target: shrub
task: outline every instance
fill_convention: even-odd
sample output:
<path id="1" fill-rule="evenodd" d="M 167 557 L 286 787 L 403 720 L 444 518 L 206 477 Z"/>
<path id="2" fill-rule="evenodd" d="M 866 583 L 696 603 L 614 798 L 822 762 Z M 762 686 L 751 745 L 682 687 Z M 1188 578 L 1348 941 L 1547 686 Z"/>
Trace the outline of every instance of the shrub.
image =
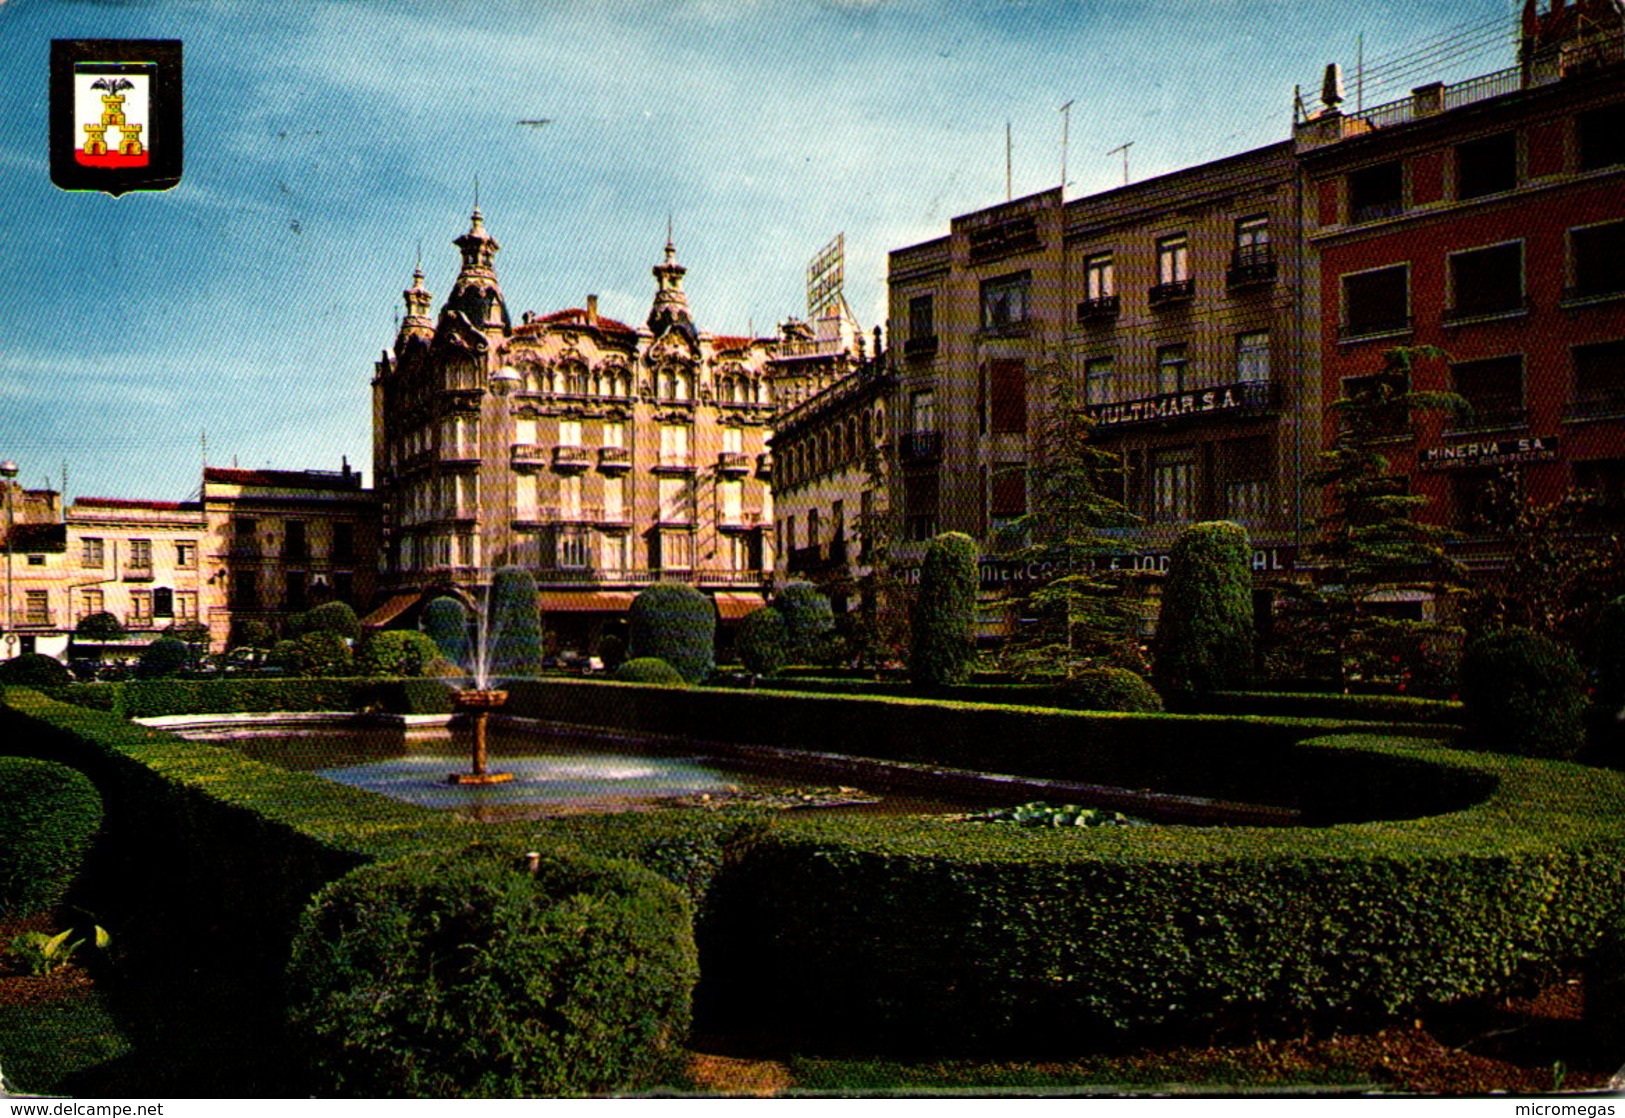
<path id="1" fill-rule="evenodd" d="M 657 658 L 665 661 L 689 683 L 701 683 L 714 671 L 716 611 L 713 601 L 693 587 L 685 584 L 662 582 L 650 586 L 634 598 L 629 611 L 630 636 L 628 654 L 632 659 Z"/>
<path id="2" fill-rule="evenodd" d="M 1611 601 L 1602 608 L 1594 625 L 1592 642 L 1596 667 L 1596 702 L 1611 710 L 1625 709 L 1625 595 Z"/>
<path id="3" fill-rule="evenodd" d="M 1181 533 L 1172 548 L 1155 641 L 1153 677 L 1159 690 L 1173 698 L 1244 686 L 1251 669 L 1253 629 L 1251 551 L 1244 528 L 1227 520 L 1194 524 Z"/>
<path id="4" fill-rule="evenodd" d="M 298 675 L 304 673 L 305 654 L 300 642 L 293 640 L 281 640 L 274 643 L 266 656 L 266 666 L 276 668 L 292 675 Z"/>
<path id="5" fill-rule="evenodd" d="M 295 623 L 296 632 L 301 635 L 317 632 L 333 633 L 350 642 L 360 637 L 360 624 L 354 610 L 348 603 L 341 601 L 332 601 L 316 607 L 298 617 Z"/>
<path id="6" fill-rule="evenodd" d="M 196 620 L 185 620 L 172 623 L 163 631 L 165 636 L 169 636 L 190 646 L 205 646 L 197 649 L 199 653 L 206 652 L 210 637 L 209 630 L 207 626 Z"/>
<path id="7" fill-rule="evenodd" d="M 1461 664 L 1462 697 L 1471 741 L 1479 748 L 1528 756 L 1571 758 L 1584 744 L 1585 699 L 1582 693 L 1583 675 L 1572 653 L 1547 638 L 1526 629 L 1505 629 L 1476 639 L 1465 648 Z"/>
<path id="8" fill-rule="evenodd" d="M 534 876 L 515 858 L 494 847 L 476 846 L 462 851 L 418 856 L 358 869 L 318 893 L 301 924 L 290 965 L 290 1027 L 309 1055 L 313 1090 L 320 1094 L 372 1097 L 494 1097 L 582 1095 L 630 1091 L 658 1084 L 681 1060 L 697 969 L 689 906 L 675 887 L 630 862 L 544 852 Z"/>
<path id="9" fill-rule="evenodd" d="M 470 620 L 468 610 L 460 600 L 449 597 L 437 597 L 429 602 L 424 611 L 422 621 L 423 632 L 437 645 L 440 656 L 450 663 L 464 667 L 470 663 L 469 630 Z"/>
<path id="10" fill-rule="evenodd" d="M 626 641 L 619 635 L 613 633 L 603 636 L 600 640 L 598 646 L 598 655 L 607 669 L 612 670 L 620 666 L 626 660 Z"/>
<path id="11" fill-rule="evenodd" d="M 259 619 L 243 619 L 232 622 L 232 647 L 246 647 L 256 649 L 269 649 L 273 643 L 273 634 L 269 625 Z"/>
<path id="12" fill-rule="evenodd" d="M 55 762 L 15 757 L 0 757 L 0 918 L 24 916 L 54 908 L 72 882 L 102 820 L 102 803 L 93 784 L 80 772 Z"/>
<path id="13" fill-rule="evenodd" d="M 932 688 L 962 683 L 968 678 L 974 651 L 975 602 L 978 579 L 976 542 L 963 533 L 946 533 L 933 540 L 925 555 L 913 617 L 910 673 L 912 682 L 919 687 Z"/>
<path id="14" fill-rule="evenodd" d="M 74 630 L 76 637 L 89 641 L 123 640 L 127 635 L 127 630 L 114 614 L 103 610 L 86 616 L 79 621 Z"/>
<path id="15" fill-rule="evenodd" d="M 358 642 L 354 656 L 356 670 L 362 674 L 407 677 L 421 677 L 439 659 L 440 653 L 436 643 L 424 633 L 414 630 L 388 630 L 366 633 Z"/>
<path id="16" fill-rule="evenodd" d="M 783 619 L 787 635 L 786 653 L 789 663 L 804 664 L 819 663 L 829 658 L 828 653 L 835 634 L 835 619 L 830 600 L 812 584 L 802 581 L 793 581 L 784 586 L 774 597 L 773 607 Z"/>
<path id="17" fill-rule="evenodd" d="M 486 639 L 488 643 L 489 673 L 493 679 L 532 677 L 539 673 L 542 654 L 542 626 L 538 593 L 533 576 L 521 567 L 506 567 L 496 572 L 489 590 Z"/>
<path id="18" fill-rule="evenodd" d="M 162 637 L 145 648 L 141 654 L 138 666 L 138 674 L 144 678 L 161 678 L 173 675 L 189 666 L 193 658 L 192 650 L 185 642 L 169 637 Z"/>
<path id="19" fill-rule="evenodd" d="M 1075 710 L 1150 713 L 1163 711 L 1163 704 L 1156 690 L 1141 676 L 1127 669 L 1108 668 L 1082 670 L 1058 685 L 1059 698 L 1066 708 Z"/>
<path id="20" fill-rule="evenodd" d="M 72 679 L 68 670 L 59 660 L 47 655 L 38 653 L 26 653 L 0 663 L 0 684 L 42 687 L 55 687 L 67 684 Z"/>
<path id="21" fill-rule="evenodd" d="M 743 664 L 753 675 L 762 676 L 770 675 L 788 663 L 790 642 L 788 627 L 784 616 L 777 608 L 769 606 L 752 612 L 740 620 L 735 636 L 735 648 Z"/>
<path id="22" fill-rule="evenodd" d="M 655 657 L 641 657 L 626 661 L 615 670 L 614 677 L 617 681 L 656 684 L 667 686 L 687 686 L 688 682 L 677 669 L 665 661 Z"/>
<path id="23" fill-rule="evenodd" d="M 348 674 L 352 669 L 352 652 L 343 637 L 331 630 L 314 630 L 305 633 L 298 638 L 297 644 L 300 654 L 300 661 L 304 674 L 319 676 L 340 676 Z"/>

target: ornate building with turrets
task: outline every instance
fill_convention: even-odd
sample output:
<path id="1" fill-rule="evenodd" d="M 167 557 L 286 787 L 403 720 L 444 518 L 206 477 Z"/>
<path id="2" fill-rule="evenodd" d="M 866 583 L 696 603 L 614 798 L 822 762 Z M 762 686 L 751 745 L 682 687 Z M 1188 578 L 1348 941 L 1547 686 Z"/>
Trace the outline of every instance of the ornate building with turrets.
<path id="1" fill-rule="evenodd" d="M 406 311 L 393 346 L 377 361 L 374 381 L 374 466 L 384 511 L 381 579 L 387 594 L 367 620 L 377 625 L 406 620 L 429 592 L 484 585 L 496 569 L 514 564 L 534 572 L 555 651 L 590 655 L 603 635 L 615 628 L 639 587 L 658 580 L 689 581 L 714 596 L 724 623 L 760 606 L 774 566 L 773 514 L 766 443 L 775 400 L 774 378 L 802 375 L 777 359 L 781 338 L 716 335 L 698 327 L 682 285 L 685 272 L 668 237 L 646 323 L 638 328 L 600 314 L 596 295 L 583 306 L 511 320 L 492 261 L 499 248 L 476 207 L 469 230 L 455 241 L 462 257 L 460 271 L 436 317 L 421 269 L 403 295 Z"/>

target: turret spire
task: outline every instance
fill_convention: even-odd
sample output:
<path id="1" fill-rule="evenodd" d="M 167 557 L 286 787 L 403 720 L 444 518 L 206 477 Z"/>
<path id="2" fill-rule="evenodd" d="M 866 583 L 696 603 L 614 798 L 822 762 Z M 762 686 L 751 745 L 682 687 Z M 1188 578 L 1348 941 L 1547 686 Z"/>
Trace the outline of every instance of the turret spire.
<path id="1" fill-rule="evenodd" d="M 654 266 L 652 274 L 659 284 L 647 324 L 656 338 L 670 329 L 676 329 L 688 336 L 691 341 L 697 341 L 697 333 L 693 324 L 686 293 L 682 290 L 682 280 L 687 270 L 676 262 L 676 251 L 671 232 L 671 219 L 668 215 L 668 236 L 664 250 L 664 263 Z"/>
<path id="2" fill-rule="evenodd" d="M 494 268 L 494 255 L 501 247 L 485 228 L 483 214 L 477 203 L 471 214 L 469 231 L 454 241 L 462 256 L 461 267 L 444 309 L 461 311 L 473 326 L 483 329 L 501 329 L 505 334 L 511 330 L 511 324 Z"/>

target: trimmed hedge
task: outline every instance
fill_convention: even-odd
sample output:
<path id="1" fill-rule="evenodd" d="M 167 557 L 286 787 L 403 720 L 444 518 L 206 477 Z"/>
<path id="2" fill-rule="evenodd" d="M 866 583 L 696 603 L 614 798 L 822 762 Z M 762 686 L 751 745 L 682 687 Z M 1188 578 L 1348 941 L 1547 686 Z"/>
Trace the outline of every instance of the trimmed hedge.
<path id="1" fill-rule="evenodd" d="M 1571 758 L 1584 746 L 1586 700 L 1582 691 L 1583 675 L 1573 653 L 1544 636 L 1524 629 L 1507 629 L 1475 639 L 1464 648 L 1460 668 L 1461 689 L 1471 740 L 1480 748 L 1535 757 Z"/>
<path id="2" fill-rule="evenodd" d="M 1339 719 L 1418 724 L 1408 732 L 1417 733 L 1419 727 L 1436 726 L 1448 729 L 1459 727 L 1466 719 L 1461 702 L 1407 696 L 1359 695 L 1313 692 L 1230 691 L 1209 693 L 1194 704 L 1199 713 L 1220 714 L 1251 714 L 1269 716 Z"/>
<path id="3" fill-rule="evenodd" d="M 649 586 L 634 598 L 629 610 L 629 662 L 652 658 L 663 660 L 690 683 L 701 683 L 714 671 L 717 616 L 715 602 L 688 584 L 660 582 Z"/>
<path id="4" fill-rule="evenodd" d="M 614 677 L 617 681 L 631 683 L 653 684 L 665 686 L 687 686 L 688 682 L 677 669 L 662 659 L 655 657 L 639 657 L 625 662 L 615 670 Z"/>
<path id="5" fill-rule="evenodd" d="M 354 1097 L 506 1097 L 581 1095 L 637 1090 L 664 1082 L 681 1058 L 698 970 L 688 905 L 676 888 L 631 863 L 578 855 L 542 854 L 534 876 L 506 850 L 479 845 L 462 851 L 421 855 L 356 870 L 320 892 L 302 919 L 290 966 L 290 1025 L 313 1070 L 311 1085 L 318 1094 Z"/>
<path id="6" fill-rule="evenodd" d="M 193 658 L 192 651 L 186 643 L 175 638 L 163 637 L 148 645 L 140 655 L 137 672 L 144 679 L 159 679 L 174 675 L 190 665 Z"/>
<path id="7" fill-rule="evenodd" d="M 52 909 L 63 897 L 76 875 L 103 818 L 102 803 L 92 783 L 76 770 L 55 762 L 17 757 L 0 757 L 0 918 L 24 916 Z"/>
<path id="8" fill-rule="evenodd" d="M 67 668 L 56 658 L 41 653 L 26 653 L 0 663 L 0 684 L 22 686 L 45 687 L 59 686 L 68 683 L 72 677 Z"/>
<path id="9" fill-rule="evenodd" d="M 441 659 L 439 649 L 435 642 L 425 634 L 416 630 L 369 630 L 358 639 L 354 652 L 355 667 L 359 674 L 404 677 L 420 677 Z"/>
<path id="10" fill-rule="evenodd" d="M 1057 698 L 1062 705 L 1072 710 L 1153 713 L 1163 711 L 1163 703 L 1156 690 L 1140 674 L 1124 669 L 1107 667 L 1080 671 L 1056 687 Z"/>
<path id="11" fill-rule="evenodd" d="M 534 577 L 524 568 L 509 566 L 496 571 L 489 590 L 486 639 L 489 643 L 489 676 L 493 682 L 533 676 L 540 672 L 543 649 L 543 630 L 538 593 Z"/>
<path id="12" fill-rule="evenodd" d="M 975 541 L 963 533 L 949 532 L 936 537 L 929 546 L 923 560 L 918 594 L 915 600 L 911 631 L 910 678 L 917 688 L 931 689 L 960 684 L 966 681 L 975 652 L 975 620 L 978 550 Z"/>
<path id="13" fill-rule="evenodd" d="M 771 675 L 789 662 L 789 632 L 785 617 L 775 608 L 770 606 L 752 611 L 740 620 L 734 638 L 735 649 L 744 667 L 755 676 Z"/>
<path id="14" fill-rule="evenodd" d="M 836 625 L 833 609 L 829 599 L 816 586 L 804 581 L 791 581 L 774 595 L 772 607 L 782 617 L 786 632 L 785 655 L 788 663 L 805 664 L 819 663 L 825 660 L 835 637 Z"/>
<path id="15" fill-rule="evenodd" d="M 1153 678 L 1158 690 L 1172 699 L 1233 687 L 1246 681 L 1251 672 L 1253 647 L 1251 550 L 1245 529 L 1227 520 L 1193 524 L 1180 533 L 1173 546 L 1163 592 L 1155 642 Z"/>
<path id="16" fill-rule="evenodd" d="M 357 710 L 369 704 L 356 693 L 379 683 L 375 680 L 348 678 L 301 679 L 247 679 L 226 677 L 206 680 L 158 680 L 111 683 L 70 683 L 49 692 L 63 701 L 132 718 L 215 713 L 333 711 Z M 444 686 L 434 681 L 424 681 L 425 689 Z"/>

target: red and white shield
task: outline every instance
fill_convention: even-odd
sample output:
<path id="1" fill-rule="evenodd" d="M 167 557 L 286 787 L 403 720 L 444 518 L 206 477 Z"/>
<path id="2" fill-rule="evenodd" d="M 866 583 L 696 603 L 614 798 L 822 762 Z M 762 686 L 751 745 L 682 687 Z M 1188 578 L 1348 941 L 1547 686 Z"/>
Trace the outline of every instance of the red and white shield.
<path id="1" fill-rule="evenodd" d="M 74 160 L 82 166 L 109 169 L 142 169 L 150 163 L 152 146 L 162 138 L 153 136 L 151 98 L 155 65 L 149 63 L 88 61 L 76 63 L 73 70 Z"/>

